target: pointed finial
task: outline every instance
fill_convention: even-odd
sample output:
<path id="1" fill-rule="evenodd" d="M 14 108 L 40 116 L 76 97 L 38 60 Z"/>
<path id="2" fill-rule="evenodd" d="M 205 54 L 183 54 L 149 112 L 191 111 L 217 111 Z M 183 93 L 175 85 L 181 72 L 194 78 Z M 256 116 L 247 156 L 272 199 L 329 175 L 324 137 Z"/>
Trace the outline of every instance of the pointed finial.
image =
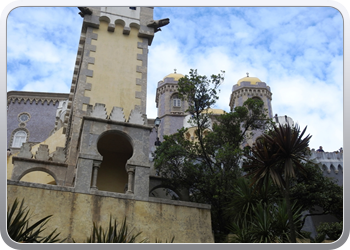
<path id="1" fill-rule="evenodd" d="M 176 74 L 176 69 L 174 69 L 174 73 Z"/>
<path id="2" fill-rule="evenodd" d="M 249 73 L 247 71 L 246 75 L 247 73 L 247 77 L 249 77 Z"/>

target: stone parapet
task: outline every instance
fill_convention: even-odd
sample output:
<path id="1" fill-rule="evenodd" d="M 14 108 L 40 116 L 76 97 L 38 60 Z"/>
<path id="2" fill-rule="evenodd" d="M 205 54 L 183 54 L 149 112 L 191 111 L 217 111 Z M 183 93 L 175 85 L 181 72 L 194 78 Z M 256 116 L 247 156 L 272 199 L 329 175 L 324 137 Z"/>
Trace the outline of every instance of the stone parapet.
<path id="1" fill-rule="evenodd" d="M 343 152 L 335 153 L 337 152 L 319 152 L 312 149 L 310 159 L 314 159 L 320 166 L 323 171 L 324 167 L 329 174 L 333 170 L 336 174 L 340 172 L 341 174 L 343 171 Z"/>
<path id="2" fill-rule="evenodd" d="M 148 238 L 150 242 L 154 242 L 155 238 L 164 240 L 169 240 L 175 235 L 175 243 L 213 243 L 214 241 L 211 229 L 211 221 L 210 206 L 203 204 L 169 200 L 150 198 L 146 201 L 137 200 L 134 195 L 126 194 L 119 194 L 108 192 L 92 190 L 90 194 L 75 193 L 72 188 L 22 182 L 7 181 L 7 200 L 8 204 L 12 204 L 15 199 L 21 200 L 24 199 L 24 204 L 36 215 L 44 216 L 53 215 L 50 220 L 46 225 L 47 231 L 57 230 L 62 238 L 68 237 L 67 242 L 72 242 L 72 239 L 79 243 L 84 242 L 91 233 L 93 222 L 102 227 L 107 227 L 111 217 L 121 223 L 125 217 L 130 229 L 142 233 L 138 240 Z"/>

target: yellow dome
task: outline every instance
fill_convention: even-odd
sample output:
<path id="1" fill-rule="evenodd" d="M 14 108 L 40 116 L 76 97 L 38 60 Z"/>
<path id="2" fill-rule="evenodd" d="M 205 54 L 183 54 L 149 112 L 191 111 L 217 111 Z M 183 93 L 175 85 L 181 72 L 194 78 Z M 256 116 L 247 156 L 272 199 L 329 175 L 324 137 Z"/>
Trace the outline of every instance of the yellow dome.
<path id="1" fill-rule="evenodd" d="M 255 77 L 245 77 L 237 81 L 238 86 L 240 86 L 240 83 L 244 81 L 250 82 L 251 85 L 257 85 L 257 82 L 261 82 L 261 80 L 259 78 Z"/>
<path id="2" fill-rule="evenodd" d="M 177 81 L 181 78 L 185 76 L 184 75 L 176 73 L 172 73 L 168 75 L 163 78 L 163 82 L 165 78 L 174 78 L 175 81 Z"/>
<path id="3" fill-rule="evenodd" d="M 210 108 L 206 110 L 208 111 L 207 112 L 210 114 L 221 114 L 219 115 L 224 114 L 226 113 L 224 110 L 220 109 L 215 109 Z"/>

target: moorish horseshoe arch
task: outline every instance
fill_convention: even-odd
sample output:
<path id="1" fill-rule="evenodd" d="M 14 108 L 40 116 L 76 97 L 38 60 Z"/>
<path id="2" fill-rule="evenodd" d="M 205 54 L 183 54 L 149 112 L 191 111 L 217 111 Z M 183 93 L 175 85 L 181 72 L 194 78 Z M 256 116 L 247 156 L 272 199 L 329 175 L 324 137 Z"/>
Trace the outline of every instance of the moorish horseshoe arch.
<path id="1" fill-rule="evenodd" d="M 100 134 L 96 143 L 97 152 L 101 155 L 103 160 L 100 163 L 93 166 L 94 176 L 95 181 L 92 183 L 92 187 L 102 191 L 108 191 L 120 193 L 126 193 L 128 185 L 133 185 L 133 176 L 128 173 L 129 171 L 126 167 L 128 161 L 134 154 L 134 143 L 131 137 L 126 133 L 122 131 L 114 129 L 110 129 Z"/>

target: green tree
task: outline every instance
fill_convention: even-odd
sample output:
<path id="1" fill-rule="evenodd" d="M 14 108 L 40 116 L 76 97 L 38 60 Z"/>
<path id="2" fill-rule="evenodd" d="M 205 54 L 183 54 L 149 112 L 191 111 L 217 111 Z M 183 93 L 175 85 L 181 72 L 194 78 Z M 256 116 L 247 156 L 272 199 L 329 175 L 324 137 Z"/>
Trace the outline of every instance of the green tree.
<path id="1" fill-rule="evenodd" d="M 276 126 L 275 124 L 269 134 L 264 134 L 257 140 L 255 145 L 252 149 L 252 155 L 247 156 L 249 160 L 244 168 L 249 174 L 253 176 L 252 183 L 257 183 L 257 188 L 260 189 L 263 184 L 267 182 L 267 179 L 271 178 L 274 184 L 281 188 L 283 190 L 285 199 L 286 200 L 290 230 L 290 239 L 294 244 L 296 241 L 296 231 L 291 208 L 290 193 L 290 185 L 291 179 L 296 177 L 296 171 L 306 172 L 305 171 L 301 162 L 306 160 L 306 156 L 305 152 L 311 137 L 309 134 L 303 138 L 306 128 L 302 132 L 298 126 L 292 127 L 289 124 Z"/>
<path id="2" fill-rule="evenodd" d="M 335 222 L 333 223 L 322 223 L 317 227 L 317 231 L 318 235 L 327 235 L 330 240 L 338 240 L 340 237 L 343 231 L 343 222 Z"/>
<path id="3" fill-rule="evenodd" d="M 211 204 L 212 224 L 216 243 L 223 241 L 229 231 L 227 228 L 228 224 L 224 213 L 225 207 L 234 197 L 233 189 L 236 179 L 242 174 L 238 164 L 243 154 L 242 143 L 250 135 L 250 129 L 263 129 L 268 122 L 262 101 L 249 99 L 240 107 L 236 107 L 233 112 L 227 113 L 216 117 L 211 131 L 209 131 L 209 119 L 214 117 L 208 111 L 215 103 L 218 98 L 218 88 L 223 79 L 221 74 L 213 75 L 209 78 L 198 75 L 196 70 L 191 70 L 189 76 L 179 79 L 179 96 L 189 102 L 188 112 L 193 115 L 191 121 L 196 130 L 196 140 L 190 141 L 185 139 L 186 128 L 181 129 L 176 133 L 168 136 L 164 136 L 164 140 L 155 153 L 154 166 L 163 178 L 163 185 L 179 192 L 185 192 L 191 201 Z"/>
<path id="4" fill-rule="evenodd" d="M 297 177 L 292 183 L 290 191 L 291 198 L 297 200 L 299 205 L 303 207 L 303 211 L 308 211 L 303 220 L 302 225 L 304 225 L 305 221 L 308 216 L 319 216 L 331 214 L 335 216 L 339 221 L 343 221 L 343 187 L 339 186 L 334 180 L 326 176 L 324 176 L 322 171 L 318 165 L 312 162 L 308 162 L 303 165 L 307 175 L 297 172 Z"/>

